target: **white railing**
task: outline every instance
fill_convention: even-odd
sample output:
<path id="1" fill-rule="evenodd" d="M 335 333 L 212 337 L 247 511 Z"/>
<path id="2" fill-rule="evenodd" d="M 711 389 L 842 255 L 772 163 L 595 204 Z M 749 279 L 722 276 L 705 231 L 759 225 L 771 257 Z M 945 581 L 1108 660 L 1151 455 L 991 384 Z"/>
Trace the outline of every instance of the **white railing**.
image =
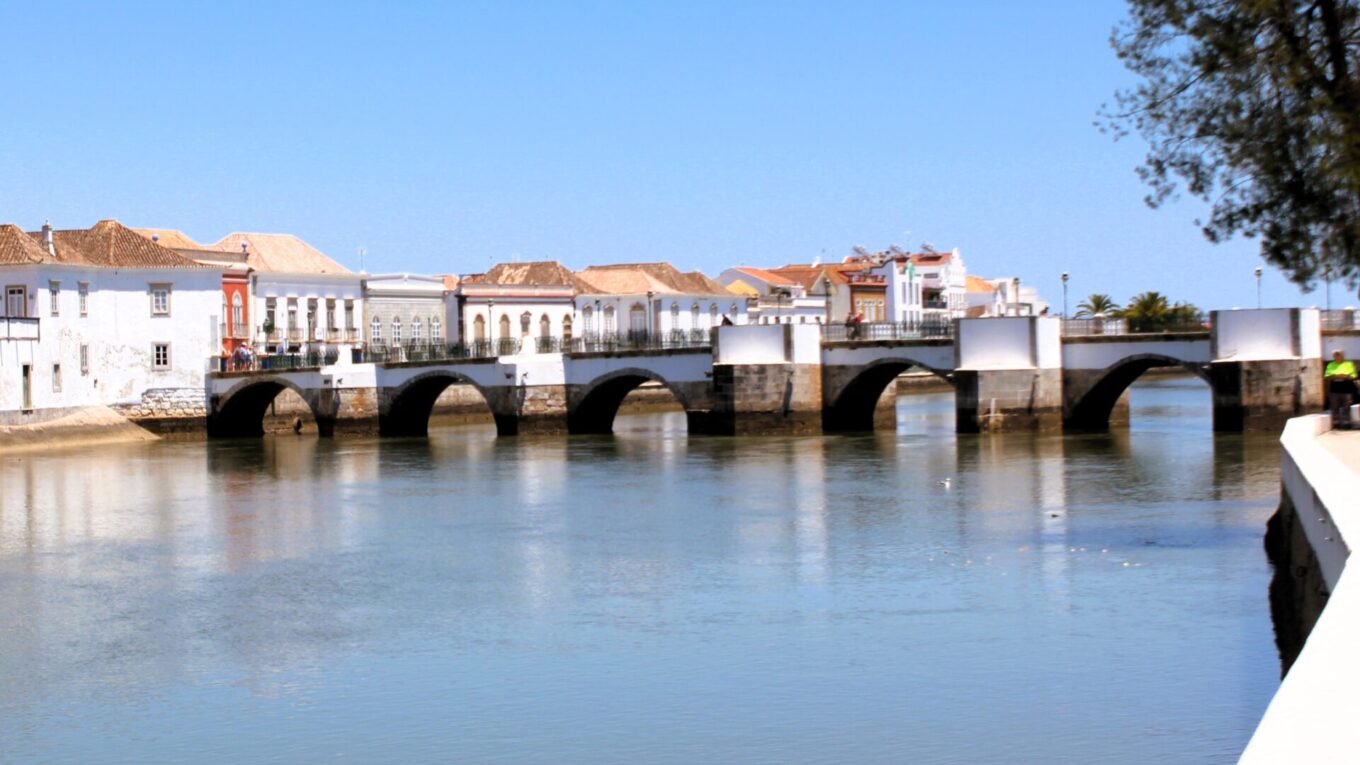
<path id="1" fill-rule="evenodd" d="M 0 324 L 3 328 L 3 334 L 0 334 L 0 339 L 9 340 L 31 340 L 35 341 L 40 339 L 39 319 L 35 317 L 0 317 Z"/>

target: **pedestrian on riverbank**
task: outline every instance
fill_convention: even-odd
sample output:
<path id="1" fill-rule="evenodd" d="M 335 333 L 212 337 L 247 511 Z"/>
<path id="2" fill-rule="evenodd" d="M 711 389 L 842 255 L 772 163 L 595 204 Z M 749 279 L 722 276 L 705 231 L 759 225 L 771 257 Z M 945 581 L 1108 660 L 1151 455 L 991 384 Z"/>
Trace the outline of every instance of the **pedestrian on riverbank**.
<path id="1" fill-rule="evenodd" d="M 1357 370 L 1354 362 L 1347 360 L 1341 350 L 1333 350 L 1333 359 L 1326 366 L 1324 373 L 1328 391 L 1328 401 L 1331 414 L 1333 427 L 1340 429 L 1349 429 L 1351 425 L 1349 413 L 1351 401 L 1356 389 Z"/>

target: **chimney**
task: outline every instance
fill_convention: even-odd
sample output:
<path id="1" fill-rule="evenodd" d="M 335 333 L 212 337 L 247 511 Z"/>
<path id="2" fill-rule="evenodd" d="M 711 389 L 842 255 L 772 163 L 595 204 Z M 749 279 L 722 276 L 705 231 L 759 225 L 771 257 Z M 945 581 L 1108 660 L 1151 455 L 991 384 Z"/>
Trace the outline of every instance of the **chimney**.
<path id="1" fill-rule="evenodd" d="M 54 257 L 56 255 L 52 228 L 49 220 L 45 220 L 42 229 L 42 239 L 43 245 L 50 255 Z"/>
<path id="2" fill-rule="evenodd" d="M 249 243 L 246 241 L 241 241 L 241 250 L 243 254 L 248 253 Z"/>

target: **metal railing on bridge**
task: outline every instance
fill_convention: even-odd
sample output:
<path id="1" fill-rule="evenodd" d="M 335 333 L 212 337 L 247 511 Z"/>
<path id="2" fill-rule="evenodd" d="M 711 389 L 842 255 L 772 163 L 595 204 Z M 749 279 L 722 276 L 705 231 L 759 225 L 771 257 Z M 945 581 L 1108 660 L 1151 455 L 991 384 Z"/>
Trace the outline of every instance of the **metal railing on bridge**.
<path id="1" fill-rule="evenodd" d="M 953 337 L 953 322 L 946 320 L 913 322 L 874 322 L 827 324 L 822 325 L 822 339 L 827 342 L 886 340 L 946 339 Z"/>
<path id="2" fill-rule="evenodd" d="M 1354 330 L 1360 330 L 1360 312 L 1352 309 L 1320 310 L 1321 328 L 1324 330 L 1339 331 Z"/>
<path id="3" fill-rule="evenodd" d="M 712 347 L 712 329 L 694 329 L 655 333 L 643 331 L 628 331 L 620 333 L 594 333 L 570 338 L 562 342 L 561 346 L 564 351 L 574 353 L 632 351 L 637 350 L 662 350 Z"/>
<path id="4" fill-rule="evenodd" d="M 210 357 L 207 362 L 208 372 L 256 371 L 281 371 L 301 369 L 313 369 L 339 363 L 339 349 L 322 349 L 301 353 L 263 354 L 235 354 L 229 357 L 219 356 Z"/>
<path id="5" fill-rule="evenodd" d="M 1143 334 L 1188 333 L 1208 332 L 1210 328 L 1207 322 L 1199 319 L 1175 317 L 1171 318 L 1094 318 L 1065 319 L 1062 325 L 1062 337 L 1112 336 Z"/>
<path id="6" fill-rule="evenodd" d="M 429 342 L 409 343 L 398 346 L 380 346 L 367 348 L 362 355 L 362 361 L 376 363 L 439 361 L 494 357 L 517 354 L 522 347 L 519 338 L 502 338 L 494 341 L 483 340 L 464 343 L 433 343 Z"/>

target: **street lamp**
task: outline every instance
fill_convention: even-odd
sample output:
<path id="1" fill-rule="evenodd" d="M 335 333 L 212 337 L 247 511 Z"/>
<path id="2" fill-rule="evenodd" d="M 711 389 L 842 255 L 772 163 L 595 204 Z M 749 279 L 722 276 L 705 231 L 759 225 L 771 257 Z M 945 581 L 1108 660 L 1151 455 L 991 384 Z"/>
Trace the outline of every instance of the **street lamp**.
<path id="1" fill-rule="evenodd" d="M 1068 317 L 1068 292 L 1069 272 L 1062 272 L 1061 277 L 1063 296 L 1063 311 L 1062 316 L 1065 321 Z"/>
<path id="2" fill-rule="evenodd" d="M 1331 310 L 1331 283 L 1332 269 L 1330 265 L 1324 266 L 1324 278 L 1326 285 L 1326 310 L 1330 312 Z"/>
<path id="3" fill-rule="evenodd" d="M 487 334 L 489 347 L 495 348 L 495 338 L 494 334 L 495 330 L 494 313 L 494 298 L 488 298 L 488 323 Z"/>
<path id="4" fill-rule="evenodd" d="M 1261 289 L 1261 279 L 1263 272 L 1262 268 L 1258 266 L 1254 269 L 1254 273 L 1256 280 L 1258 304 L 1258 309 L 1262 308 Z"/>

